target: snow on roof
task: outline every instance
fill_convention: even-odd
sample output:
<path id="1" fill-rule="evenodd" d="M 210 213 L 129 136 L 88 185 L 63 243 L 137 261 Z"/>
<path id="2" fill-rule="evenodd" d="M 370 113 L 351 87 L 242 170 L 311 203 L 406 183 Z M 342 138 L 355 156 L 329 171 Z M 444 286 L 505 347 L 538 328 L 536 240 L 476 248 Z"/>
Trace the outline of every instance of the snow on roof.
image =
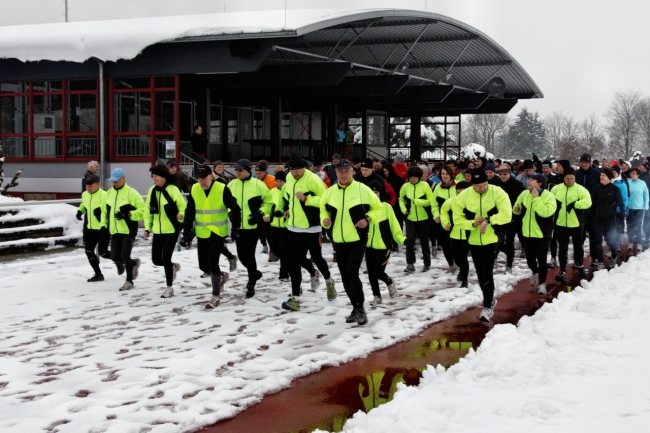
<path id="1" fill-rule="evenodd" d="M 145 47 L 161 42 L 190 38 L 211 36 L 217 39 L 247 38 L 273 36 L 294 36 L 345 22 L 389 15 L 411 16 L 422 15 L 422 12 L 385 9 L 351 10 L 330 9 L 301 9 L 297 10 L 270 10 L 130 19 L 44 24 L 0 27 L 0 58 L 14 58 L 23 61 L 39 61 L 43 60 L 83 62 L 93 57 L 106 61 L 135 58 Z"/>

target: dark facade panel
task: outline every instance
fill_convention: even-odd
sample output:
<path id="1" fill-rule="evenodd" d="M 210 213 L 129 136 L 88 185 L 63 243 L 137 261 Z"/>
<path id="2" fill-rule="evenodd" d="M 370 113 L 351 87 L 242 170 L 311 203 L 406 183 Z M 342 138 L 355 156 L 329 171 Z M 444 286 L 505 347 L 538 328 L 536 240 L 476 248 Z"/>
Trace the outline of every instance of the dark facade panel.
<path id="1" fill-rule="evenodd" d="M 27 81 L 50 80 L 77 79 L 94 79 L 98 78 L 99 72 L 99 67 L 97 62 L 93 61 L 88 61 L 83 63 L 65 62 L 42 61 L 38 62 L 25 62 L 15 59 L 0 59 L 0 81 Z"/>

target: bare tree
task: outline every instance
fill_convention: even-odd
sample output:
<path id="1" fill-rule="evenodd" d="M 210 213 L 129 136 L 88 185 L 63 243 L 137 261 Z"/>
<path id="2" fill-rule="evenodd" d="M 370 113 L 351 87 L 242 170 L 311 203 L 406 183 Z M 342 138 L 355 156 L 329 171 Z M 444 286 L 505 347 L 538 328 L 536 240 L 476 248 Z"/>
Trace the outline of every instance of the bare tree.
<path id="1" fill-rule="evenodd" d="M 468 115 L 462 117 L 463 121 L 462 122 L 461 135 L 462 133 L 461 143 L 476 143 L 481 141 L 481 136 L 477 119 L 477 115 Z"/>
<path id="2" fill-rule="evenodd" d="M 466 121 L 463 125 L 463 143 L 470 143 L 475 142 L 483 145 L 488 152 L 495 153 L 497 150 L 495 146 L 499 135 L 504 133 L 510 121 L 507 114 L 478 114 L 465 117 Z"/>
<path id="3" fill-rule="evenodd" d="M 616 92 L 608 110 L 605 115 L 608 121 L 607 130 L 613 148 L 611 150 L 623 156 L 626 160 L 630 158 L 634 150 L 633 148 L 639 135 L 638 106 L 641 99 L 641 94 L 635 90 L 631 90 L 627 92 Z"/>
<path id="4" fill-rule="evenodd" d="M 642 142 L 642 150 L 646 155 L 650 153 L 650 97 L 645 97 L 637 104 L 637 118 L 639 126 L 640 134 L 640 139 Z"/>
<path id="5" fill-rule="evenodd" d="M 602 154 L 601 158 L 614 156 L 609 153 L 605 154 L 605 138 L 603 130 L 599 120 L 594 113 L 591 116 L 577 124 L 577 140 L 581 143 L 582 147 L 594 157 Z"/>
<path id="6" fill-rule="evenodd" d="M 554 111 L 552 115 L 543 121 L 544 129 L 547 145 L 547 152 L 554 155 L 558 155 L 561 147 L 564 143 L 573 141 L 576 137 L 576 130 L 577 126 L 572 117 L 566 116 L 562 112 Z"/>

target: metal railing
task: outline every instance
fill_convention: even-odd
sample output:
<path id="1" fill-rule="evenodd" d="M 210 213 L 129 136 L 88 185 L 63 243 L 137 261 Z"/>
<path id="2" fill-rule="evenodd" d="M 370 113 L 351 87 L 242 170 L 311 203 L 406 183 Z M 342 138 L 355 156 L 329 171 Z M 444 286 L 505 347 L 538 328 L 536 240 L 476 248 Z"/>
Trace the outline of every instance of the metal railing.
<path id="1" fill-rule="evenodd" d="M 35 137 L 34 142 L 34 157 L 39 158 L 61 158 L 63 155 L 63 141 L 62 137 Z"/>
<path id="2" fill-rule="evenodd" d="M 68 157 L 93 157 L 98 155 L 97 146 L 97 137 L 67 137 L 67 147 L 66 151 Z"/>
<path id="3" fill-rule="evenodd" d="M 11 158 L 29 158 L 29 141 L 28 137 L 3 137 L 2 140 L 4 157 Z"/>
<path id="4" fill-rule="evenodd" d="M 151 153 L 150 152 L 151 141 L 149 135 L 144 136 L 115 136 L 115 156 L 120 157 L 149 157 Z"/>

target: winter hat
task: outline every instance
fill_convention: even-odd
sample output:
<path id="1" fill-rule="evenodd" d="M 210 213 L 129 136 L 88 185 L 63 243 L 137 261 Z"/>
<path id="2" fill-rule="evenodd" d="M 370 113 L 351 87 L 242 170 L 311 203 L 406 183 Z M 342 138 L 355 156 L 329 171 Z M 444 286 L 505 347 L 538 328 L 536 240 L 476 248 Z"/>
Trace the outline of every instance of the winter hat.
<path id="1" fill-rule="evenodd" d="M 370 158 L 366 158 L 362 161 L 361 168 L 368 168 L 372 169 L 373 168 L 373 164 L 371 159 Z"/>
<path id="2" fill-rule="evenodd" d="M 373 180 L 368 183 L 368 186 L 371 190 L 376 191 L 382 191 L 382 186 L 380 182 L 376 180 Z"/>
<path id="3" fill-rule="evenodd" d="M 613 172 L 612 169 L 607 168 L 603 168 L 602 170 L 602 174 L 603 172 L 611 181 L 615 176 Z"/>
<path id="4" fill-rule="evenodd" d="M 362 162 L 364 160 L 359 156 L 354 156 L 353 159 L 353 164 L 358 164 Z"/>
<path id="5" fill-rule="evenodd" d="M 85 177 L 85 185 L 90 185 L 101 182 L 99 176 L 92 174 Z"/>
<path id="6" fill-rule="evenodd" d="M 565 160 L 557 160 L 556 163 L 562 166 L 565 170 L 570 167 L 570 162 L 571 161 L 563 159 Z"/>
<path id="7" fill-rule="evenodd" d="M 485 172 L 481 167 L 472 170 L 471 177 L 471 183 L 474 184 L 478 184 L 488 182 L 488 180 L 487 176 Z"/>
<path id="8" fill-rule="evenodd" d="M 150 168 L 150 171 L 152 175 L 156 175 L 164 178 L 167 179 L 170 175 L 169 171 L 167 166 L 161 164 Z"/>
<path id="9" fill-rule="evenodd" d="M 175 167 L 177 166 L 175 161 L 173 160 L 169 160 L 167 163 L 168 168 Z"/>
<path id="10" fill-rule="evenodd" d="M 340 154 L 336 153 L 334 154 L 333 154 L 331 159 L 333 160 L 337 159 L 336 160 L 342 159 L 341 158 Z"/>
<path id="11" fill-rule="evenodd" d="M 286 167 L 290 170 L 294 170 L 306 167 L 306 164 L 302 157 L 299 156 L 295 154 L 293 154 L 290 159 Z"/>
<path id="12" fill-rule="evenodd" d="M 252 164 L 250 160 L 246 159 L 241 159 L 237 161 L 237 162 L 234 166 L 235 169 L 243 169 L 249 172 L 250 174 L 252 171 Z"/>
<path id="13" fill-rule="evenodd" d="M 484 169 L 486 172 L 489 171 L 495 172 L 496 171 L 495 166 L 496 165 L 492 163 L 488 163 L 485 165 L 485 169 Z"/>
<path id="14" fill-rule="evenodd" d="M 529 159 L 525 159 L 522 166 L 522 170 L 528 169 L 532 169 L 534 168 L 533 161 Z"/>
<path id="15" fill-rule="evenodd" d="M 465 181 L 461 181 L 456 184 L 456 190 L 462 189 L 466 189 L 470 187 L 471 187 L 471 183 Z"/>
<path id="16" fill-rule="evenodd" d="M 615 173 L 619 174 L 621 173 L 621 169 L 620 166 L 616 165 L 613 165 L 612 167 L 612 171 L 617 172 Z"/>
<path id="17" fill-rule="evenodd" d="M 570 167 L 565 168 L 564 173 L 565 177 L 567 175 L 574 175 L 575 177 L 575 170 L 574 168 L 569 166 Z"/>
<path id="18" fill-rule="evenodd" d="M 198 168 L 197 173 L 197 178 L 201 179 L 213 174 L 213 170 L 211 166 L 207 165 L 203 165 Z"/>
<path id="19" fill-rule="evenodd" d="M 612 167 L 613 166 L 618 166 L 619 164 L 620 163 L 616 160 L 611 160 Z"/>
<path id="20" fill-rule="evenodd" d="M 552 168 L 552 163 L 551 161 L 547 159 L 542 162 L 542 167 L 547 167 Z"/>
<path id="21" fill-rule="evenodd" d="M 258 163 L 257 167 L 258 171 L 264 172 L 267 171 L 268 167 L 268 162 L 265 160 L 260 160 Z"/>
<path id="22" fill-rule="evenodd" d="M 588 153 L 583 153 L 580 157 L 579 162 L 587 162 L 591 164 L 591 155 Z"/>
<path id="23" fill-rule="evenodd" d="M 286 179 L 287 175 L 286 172 L 282 171 L 275 173 L 275 179 L 278 180 L 285 181 L 286 183 Z"/>
<path id="24" fill-rule="evenodd" d="M 542 188 L 546 188 L 547 182 L 546 176 L 545 176 L 542 174 L 537 173 L 533 173 L 529 178 L 531 179 L 535 179 L 537 181 L 541 184 Z"/>
<path id="25" fill-rule="evenodd" d="M 394 159 L 401 163 L 404 163 L 405 161 L 405 156 L 401 153 L 397 153 L 394 157 Z"/>

